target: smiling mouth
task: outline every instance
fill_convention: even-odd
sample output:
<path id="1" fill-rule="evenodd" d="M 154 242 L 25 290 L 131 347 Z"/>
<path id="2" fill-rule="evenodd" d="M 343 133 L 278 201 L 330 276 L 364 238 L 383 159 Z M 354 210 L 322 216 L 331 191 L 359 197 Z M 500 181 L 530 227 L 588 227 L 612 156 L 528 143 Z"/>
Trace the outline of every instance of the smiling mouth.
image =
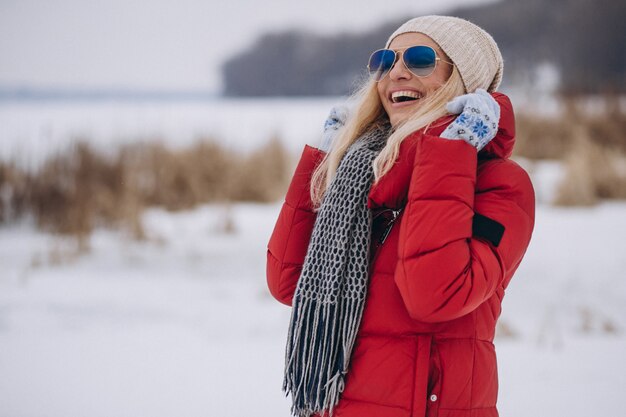
<path id="1" fill-rule="evenodd" d="M 391 98 L 392 103 L 400 103 L 419 100 L 424 96 L 421 93 L 413 91 L 396 91 L 391 94 Z"/>

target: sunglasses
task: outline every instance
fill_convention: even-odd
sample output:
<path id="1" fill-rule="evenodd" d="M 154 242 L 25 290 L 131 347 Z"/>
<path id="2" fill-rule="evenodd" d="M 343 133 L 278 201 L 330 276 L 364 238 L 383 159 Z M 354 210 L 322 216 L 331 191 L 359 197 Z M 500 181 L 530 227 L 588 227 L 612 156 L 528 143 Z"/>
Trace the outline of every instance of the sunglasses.
<path id="1" fill-rule="evenodd" d="M 391 70 L 399 58 L 398 55 L 400 54 L 405 67 L 413 74 L 418 77 L 426 77 L 430 75 L 434 72 L 438 61 L 442 61 L 452 65 L 453 64 L 440 58 L 432 47 L 422 45 L 418 45 L 407 48 L 403 51 L 397 51 L 390 49 L 381 49 L 374 51 L 371 55 L 367 66 L 369 71 L 370 77 L 377 82 L 382 80 Z"/>

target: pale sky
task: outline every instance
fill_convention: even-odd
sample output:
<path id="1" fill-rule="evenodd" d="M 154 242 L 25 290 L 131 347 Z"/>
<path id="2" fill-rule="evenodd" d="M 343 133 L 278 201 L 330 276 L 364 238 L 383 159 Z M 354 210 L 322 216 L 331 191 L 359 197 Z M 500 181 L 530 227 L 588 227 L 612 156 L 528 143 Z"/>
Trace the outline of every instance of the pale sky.
<path id="1" fill-rule="evenodd" d="M 361 31 L 393 19 L 429 13 L 444 13 L 449 7 L 490 2 L 495 0 L 317 0 L 313 1 L 277 0 L 254 1 L 247 0 L 0 0 L 0 88 L 20 86 L 37 87 L 169 89 L 199 89 L 217 92 L 221 84 L 219 66 L 227 57 L 252 44 L 258 35 L 269 30 L 278 31 L 290 28 L 305 28 L 321 34 L 329 34 L 342 31 Z"/>

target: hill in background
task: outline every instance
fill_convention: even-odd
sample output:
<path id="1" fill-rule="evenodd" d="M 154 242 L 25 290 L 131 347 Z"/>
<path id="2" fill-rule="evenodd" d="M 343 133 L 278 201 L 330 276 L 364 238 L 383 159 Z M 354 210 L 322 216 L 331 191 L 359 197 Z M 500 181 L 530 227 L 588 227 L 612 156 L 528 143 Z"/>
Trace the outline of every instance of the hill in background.
<path id="1" fill-rule="evenodd" d="M 626 92 L 626 55 L 623 50 L 626 37 L 626 2 L 620 1 L 599 2 L 590 0 L 505 0 L 497 3 L 451 10 L 448 14 L 468 19 L 491 33 L 498 43 L 505 59 L 505 72 L 504 85 L 532 85 L 537 67 L 551 62 L 560 72 L 560 92 L 568 94 Z M 370 52 L 382 47 L 390 33 L 411 16 L 406 18 L 386 23 L 364 33 L 343 33 L 327 36 L 301 31 L 290 31 L 265 34 L 250 48 L 231 58 L 223 66 L 224 94 L 228 96 L 290 96 L 313 95 L 344 95 L 350 93 L 365 75 L 365 65 Z"/>

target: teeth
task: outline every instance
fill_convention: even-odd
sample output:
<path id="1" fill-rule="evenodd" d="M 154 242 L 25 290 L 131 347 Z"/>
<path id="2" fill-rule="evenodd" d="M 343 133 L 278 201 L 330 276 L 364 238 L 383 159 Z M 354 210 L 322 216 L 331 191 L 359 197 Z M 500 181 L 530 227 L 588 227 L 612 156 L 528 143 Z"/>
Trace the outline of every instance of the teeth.
<path id="1" fill-rule="evenodd" d="M 407 101 L 407 99 L 417 99 L 415 100 L 422 98 L 422 96 L 420 93 L 413 91 L 397 91 L 392 93 L 391 98 L 394 103 L 400 102 L 403 101 Z"/>

